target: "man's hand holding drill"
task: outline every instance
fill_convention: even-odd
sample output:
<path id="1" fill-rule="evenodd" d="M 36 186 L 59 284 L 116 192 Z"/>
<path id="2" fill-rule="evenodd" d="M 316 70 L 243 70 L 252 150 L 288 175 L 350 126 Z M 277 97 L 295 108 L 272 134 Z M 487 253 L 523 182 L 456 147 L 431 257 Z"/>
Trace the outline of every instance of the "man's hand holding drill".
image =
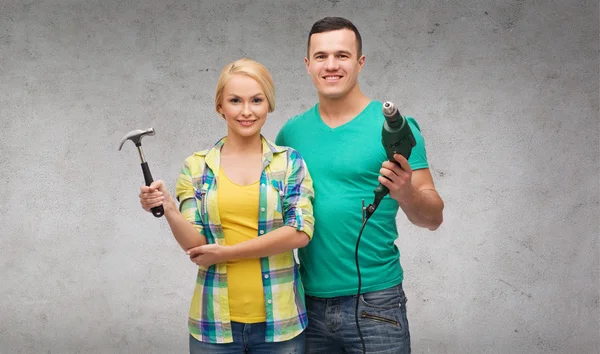
<path id="1" fill-rule="evenodd" d="M 378 177 L 379 182 L 389 189 L 390 197 L 396 200 L 400 205 L 409 202 L 413 197 L 414 193 L 416 190 L 411 181 L 413 172 L 411 167 L 406 158 L 399 154 L 394 154 L 394 158 L 398 163 L 394 163 L 389 161 L 384 161 L 380 170 L 381 176 Z"/>

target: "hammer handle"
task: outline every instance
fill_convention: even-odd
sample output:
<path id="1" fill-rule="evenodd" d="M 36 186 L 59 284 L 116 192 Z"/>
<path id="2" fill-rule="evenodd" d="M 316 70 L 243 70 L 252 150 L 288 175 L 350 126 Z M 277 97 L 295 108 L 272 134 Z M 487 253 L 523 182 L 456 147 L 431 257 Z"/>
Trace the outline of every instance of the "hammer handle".
<path id="1" fill-rule="evenodd" d="M 147 162 L 142 162 L 141 165 L 143 172 L 146 186 L 150 186 L 153 181 L 153 179 Z M 164 212 L 164 209 L 162 205 L 161 205 L 151 209 L 152 213 L 155 217 L 159 217 L 163 216 Z"/>

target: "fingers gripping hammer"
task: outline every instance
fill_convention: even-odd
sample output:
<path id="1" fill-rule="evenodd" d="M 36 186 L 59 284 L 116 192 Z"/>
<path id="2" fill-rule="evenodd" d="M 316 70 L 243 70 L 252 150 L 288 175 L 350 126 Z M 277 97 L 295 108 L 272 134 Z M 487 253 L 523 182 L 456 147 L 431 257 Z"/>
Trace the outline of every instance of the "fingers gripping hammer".
<path id="1" fill-rule="evenodd" d="M 134 130 L 125 135 L 121 142 L 119 148 L 119 152 L 123 145 L 127 140 L 131 140 L 135 145 L 138 149 L 141 161 L 141 165 L 145 181 L 146 186 L 150 186 L 153 180 L 148 164 L 145 160 L 143 152 L 141 146 L 141 140 L 143 136 L 150 135 L 150 136 L 155 135 L 154 128 L 150 128 L 146 130 Z M 151 209 L 152 213 L 155 217 L 161 217 L 164 213 L 164 209 L 162 205 Z"/>

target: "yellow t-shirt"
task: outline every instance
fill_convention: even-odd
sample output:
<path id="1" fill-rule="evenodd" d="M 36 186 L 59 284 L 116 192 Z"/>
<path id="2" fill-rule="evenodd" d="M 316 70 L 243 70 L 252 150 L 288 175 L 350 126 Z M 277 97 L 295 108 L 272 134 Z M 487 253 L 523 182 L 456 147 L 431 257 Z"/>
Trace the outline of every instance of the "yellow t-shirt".
<path id="1" fill-rule="evenodd" d="M 230 246 L 258 237 L 259 193 L 259 181 L 247 186 L 238 185 L 229 180 L 221 167 L 217 182 L 218 186 L 217 192 L 218 210 L 226 244 Z M 260 259 L 256 259 L 245 259 L 227 262 L 227 281 L 230 317 L 232 321 L 244 323 L 266 322 L 266 318 Z"/>

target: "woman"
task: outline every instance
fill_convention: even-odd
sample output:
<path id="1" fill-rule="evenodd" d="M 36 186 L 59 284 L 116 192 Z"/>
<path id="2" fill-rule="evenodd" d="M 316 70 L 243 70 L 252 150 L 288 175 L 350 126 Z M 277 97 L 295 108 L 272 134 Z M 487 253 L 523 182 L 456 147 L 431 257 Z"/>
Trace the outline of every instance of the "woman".
<path id="1" fill-rule="evenodd" d="M 265 66 L 248 59 L 240 59 L 224 67 L 218 82 L 215 100 L 216 110 L 227 123 L 227 136 L 218 141 L 212 148 L 193 154 L 186 159 L 176 184 L 176 198 L 180 202 L 179 209 L 162 181 L 155 181 L 150 187 L 141 186 L 140 201 L 146 212 L 158 205 L 164 205 L 165 216 L 176 240 L 199 268 L 189 314 L 190 353 L 304 353 L 304 333 L 307 323 L 303 289 L 293 253 L 294 249 L 306 246 L 312 236 L 314 221 L 312 213 L 313 190 L 311 178 L 303 160 L 294 149 L 278 146 L 261 136 L 261 129 L 275 105 L 273 80 Z"/>

